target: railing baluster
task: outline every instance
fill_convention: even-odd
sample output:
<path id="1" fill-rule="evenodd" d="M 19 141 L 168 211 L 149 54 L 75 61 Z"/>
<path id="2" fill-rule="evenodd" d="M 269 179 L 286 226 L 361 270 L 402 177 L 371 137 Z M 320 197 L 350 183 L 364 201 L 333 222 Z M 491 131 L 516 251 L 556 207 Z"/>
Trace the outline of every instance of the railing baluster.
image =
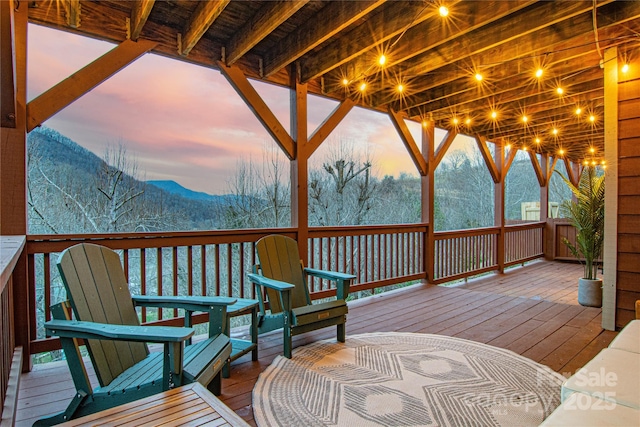
<path id="1" fill-rule="evenodd" d="M 163 294 L 163 267 L 162 250 L 161 246 L 156 249 L 156 258 L 157 258 L 156 262 L 157 274 L 156 273 L 157 281 L 157 295 L 162 296 Z M 160 308 L 158 308 L 158 320 L 162 320 L 163 316 L 163 310 Z"/>
<path id="2" fill-rule="evenodd" d="M 187 270 L 188 268 L 187 275 L 187 295 L 192 296 L 193 294 L 193 273 L 194 275 L 193 268 L 193 245 L 188 245 L 187 248 Z"/>
<path id="3" fill-rule="evenodd" d="M 178 282 L 178 247 L 174 246 L 172 249 L 172 270 L 173 290 L 173 295 L 175 296 L 179 295 Z M 173 317 L 178 317 L 178 309 L 173 309 Z"/>

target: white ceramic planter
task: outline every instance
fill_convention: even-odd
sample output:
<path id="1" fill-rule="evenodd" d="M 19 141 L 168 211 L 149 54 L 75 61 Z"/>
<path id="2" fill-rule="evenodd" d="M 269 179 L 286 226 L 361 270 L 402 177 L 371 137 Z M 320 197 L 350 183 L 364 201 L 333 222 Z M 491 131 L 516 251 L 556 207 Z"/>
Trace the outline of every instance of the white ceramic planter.
<path id="1" fill-rule="evenodd" d="M 592 307 L 602 307 L 602 279 L 597 279 L 593 280 L 582 278 L 580 278 L 578 285 L 578 301 L 580 305 Z"/>

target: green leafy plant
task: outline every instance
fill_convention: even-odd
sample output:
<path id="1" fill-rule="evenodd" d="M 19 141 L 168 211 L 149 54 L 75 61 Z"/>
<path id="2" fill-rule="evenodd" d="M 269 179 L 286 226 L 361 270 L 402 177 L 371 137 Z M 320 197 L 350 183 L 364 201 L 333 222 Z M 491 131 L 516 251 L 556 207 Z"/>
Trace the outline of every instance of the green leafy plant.
<path id="1" fill-rule="evenodd" d="M 577 188 L 566 176 L 560 175 L 576 197 L 572 200 L 566 200 L 560 206 L 560 212 L 562 216 L 570 219 L 572 225 L 576 228 L 577 232 L 575 245 L 565 238 L 562 239 L 573 255 L 583 263 L 585 279 L 596 280 L 599 261 L 601 258 L 604 240 L 604 226 L 605 208 L 604 204 L 605 186 L 605 175 L 594 166 L 588 166 L 583 169 Z"/>

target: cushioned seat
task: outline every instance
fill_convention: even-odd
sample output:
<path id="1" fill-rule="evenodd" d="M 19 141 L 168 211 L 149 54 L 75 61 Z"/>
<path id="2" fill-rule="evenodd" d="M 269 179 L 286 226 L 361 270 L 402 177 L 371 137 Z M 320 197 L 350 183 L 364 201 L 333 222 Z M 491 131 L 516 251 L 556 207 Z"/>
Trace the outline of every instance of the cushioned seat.
<path id="1" fill-rule="evenodd" d="M 617 349 L 606 348 L 579 370 L 562 385 L 561 396 L 562 402 L 566 401 L 572 393 L 579 392 L 583 393 L 625 406 L 636 409 L 640 409 L 640 358 L 639 354 Z"/>
<path id="2" fill-rule="evenodd" d="M 577 392 L 572 394 L 548 417 L 544 421 L 540 426 L 545 427 L 572 426 L 591 427 L 614 426 L 640 426 L 640 410 L 631 408 L 608 401 L 603 400 L 587 394 Z"/>
<path id="3" fill-rule="evenodd" d="M 617 336 L 608 347 L 635 353 L 640 353 L 640 320 L 633 320 L 623 328 Z"/>

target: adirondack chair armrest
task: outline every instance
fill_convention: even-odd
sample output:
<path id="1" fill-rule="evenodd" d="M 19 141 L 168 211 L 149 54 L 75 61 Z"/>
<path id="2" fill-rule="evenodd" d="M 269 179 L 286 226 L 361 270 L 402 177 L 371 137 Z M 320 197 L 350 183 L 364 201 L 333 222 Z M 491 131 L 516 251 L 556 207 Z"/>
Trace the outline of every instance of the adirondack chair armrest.
<path id="1" fill-rule="evenodd" d="M 296 287 L 289 283 L 284 282 L 268 278 L 258 274 L 248 273 L 247 276 L 252 283 L 269 288 L 273 289 L 280 292 L 286 291 L 290 291 Z"/>
<path id="2" fill-rule="evenodd" d="M 308 275 L 336 282 L 336 288 L 337 298 L 344 300 L 348 297 L 350 284 L 356 277 L 355 275 L 348 274 L 337 272 L 321 270 L 307 267 L 308 268 L 304 268 L 304 273 Z"/>
<path id="3" fill-rule="evenodd" d="M 173 308 L 182 309 L 189 311 L 209 311 L 216 307 L 225 307 L 233 304 L 237 301 L 235 298 L 212 296 L 131 296 L 135 306 L 148 307 Z"/>
<path id="4" fill-rule="evenodd" d="M 136 326 L 107 324 L 92 322 L 69 320 L 61 320 L 55 319 L 45 323 L 45 328 L 49 334 L 65 338 L 75 338 L 105 340 L 134 341 L 139 342 L 170 343 L 183 342 L 190 338 L 194 333 L 193 328 L 177 327 L 153 326 Z"/>

